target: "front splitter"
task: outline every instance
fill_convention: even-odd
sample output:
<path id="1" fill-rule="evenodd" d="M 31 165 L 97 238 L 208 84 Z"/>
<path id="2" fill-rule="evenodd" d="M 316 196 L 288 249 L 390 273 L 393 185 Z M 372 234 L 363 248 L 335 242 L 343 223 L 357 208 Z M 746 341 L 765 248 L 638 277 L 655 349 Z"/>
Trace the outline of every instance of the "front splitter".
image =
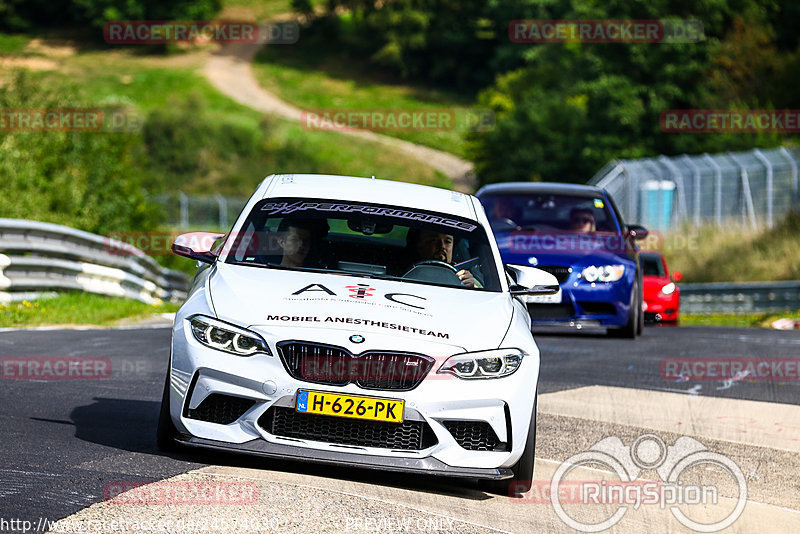
<path id="1" fill-rule="evenodd" d="M 382 456 L 367 456 L 350 453 L 297 448 L 292 446 L 272 443 L 262 439 L 257 439 L 241 444 L 228 443 L 196 437 L 178 437 L 175 442 L 184 446 L 217 450 L 287 460 L 396 472 L 425 474 L 463 478 L 497 480 L 514 478 L 513 472 L 507 468 L 468 468 L 451 466 L 435 458 L 401 458 Z"/>

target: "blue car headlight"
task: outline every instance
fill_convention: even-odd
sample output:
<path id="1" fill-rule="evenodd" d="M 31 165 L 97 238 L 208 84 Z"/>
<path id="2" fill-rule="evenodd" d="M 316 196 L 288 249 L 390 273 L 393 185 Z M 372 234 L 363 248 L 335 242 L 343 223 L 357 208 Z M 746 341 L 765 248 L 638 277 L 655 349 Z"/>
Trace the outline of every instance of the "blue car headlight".
<path id="1" fill-rule="evenodd" d="M 194 338 L 203 345 L 210 348 L 239 356 L 248 356 L 259 353 L 272 355 L 265 340 L 257 333 L 202 315 L 196 315 L 188 319 Z"/>
<path id="2" fill-rule="evenodd" d="M 594 282 L 598 281 L 603 282 L 614 282 L 620 280 L 624 274 L 625 270 L 624 265 L 602 265 L 598 266 L 592 265 L 583 269 L 580 276 L 588 282 Z"/>
<path id="3" fill-rule="evenodd" d="M 525 353 L 519 349 L 513 348 L 498 349 L 466 353 L 453 355 L 444 362 L 436 373 L 443 374 L 451 374 L 463 379 L 480 379 L 504 377 L 513 374 L 519 368 L 524 357 Z"/>

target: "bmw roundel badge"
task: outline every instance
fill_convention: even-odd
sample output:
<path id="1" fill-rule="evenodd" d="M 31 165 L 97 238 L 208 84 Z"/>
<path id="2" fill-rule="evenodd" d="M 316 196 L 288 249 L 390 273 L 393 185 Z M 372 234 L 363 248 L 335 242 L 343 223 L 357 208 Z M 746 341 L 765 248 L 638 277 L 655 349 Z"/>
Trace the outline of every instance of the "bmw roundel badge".
<path id="1" fill-rule="evenodd" d="M 364 342 L 365 341 L 365 337 L 360 335 L 355 334 L 350 336 L 349 339 L 351 342 L 359 344 Z"/>

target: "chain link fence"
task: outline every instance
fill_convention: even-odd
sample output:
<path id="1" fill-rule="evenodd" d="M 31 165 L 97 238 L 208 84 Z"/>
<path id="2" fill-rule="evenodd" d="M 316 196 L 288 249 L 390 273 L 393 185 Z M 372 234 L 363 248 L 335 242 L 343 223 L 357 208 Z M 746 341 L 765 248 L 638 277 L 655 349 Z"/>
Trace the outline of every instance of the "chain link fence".
<path id="1" fill-rule="evenodd" d="M 771 226 L 791 209 L 798 209 L 798 162 L 800 158 L 800 148 L 783 148 L 764 150 L 755 149 L 747 152 L 675 156 L 612 161 L 594 176 L 589 183 L 607 189 L 615 200 L 625 219 L 664 232 L 686 223 L 698 226 L 705 223 L 726 224 L 738 224 L 755 229 Z"/>
<path id="2" fill-rule="evenodd" d="M 206 196 L 188 195 L 180 191 L 173 194 L 154 196 L 152 202 L 162 207 L 166 217 L 166 225 L 184 230 L 200 230 L 229 231 L 248 199 L 244 197 L 228 197 L 220 195 Z"/>

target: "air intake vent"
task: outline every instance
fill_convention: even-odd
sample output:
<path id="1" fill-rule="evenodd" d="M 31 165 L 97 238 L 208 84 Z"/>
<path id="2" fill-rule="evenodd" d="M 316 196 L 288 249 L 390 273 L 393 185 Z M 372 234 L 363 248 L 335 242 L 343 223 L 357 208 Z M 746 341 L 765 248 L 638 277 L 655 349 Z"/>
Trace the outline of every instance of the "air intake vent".
<path id="1" fill-rule="evenodd" d="M 477 421 L 455 420 L 443 421 L 443 425 L 453 436 L 458 444 L 464 449 L 474 451 L 503 451 L 507 450 L 506 443 L 500 441 L 495 432 L 487 422 Z"/>
<path id="2" fill-rule="evenodd" d="M 431 428 L 425 422 L 407 420 L 402 423 L 391 423 L 372 421 L 365 421 L 320 415 L 305 414 L 286 407 L 271 407 L 259 420 L 259 425 L 272 435 L 336 444 L 383 448 L 397 450 L 421 450 L 436 444 L 437 440 Z"/>
<path id="3" fill-rule="evenodd" d="M 255 404 L 254 400 L 237 397 L 221 394 L 211 394 L 203 400 L 197 408 L 186 410 L 186 417 L 198 420 L 220 424 L 229 424 L 235 422 L 248 410 Z"/>

